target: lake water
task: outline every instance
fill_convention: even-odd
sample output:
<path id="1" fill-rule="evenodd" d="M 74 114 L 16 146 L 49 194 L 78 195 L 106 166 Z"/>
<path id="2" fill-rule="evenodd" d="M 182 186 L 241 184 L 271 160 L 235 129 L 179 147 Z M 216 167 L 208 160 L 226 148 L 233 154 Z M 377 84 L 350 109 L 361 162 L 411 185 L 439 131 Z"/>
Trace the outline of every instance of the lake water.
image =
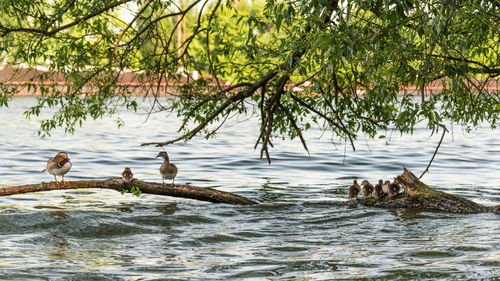
<path id="1" fill-rule="evenodd" d="M 0 280 L 182 280 L 205 279 L 251 280 L 414 279 L 500 279 L 500 216 L 493 214 L 462 215 L 403 209 L 383 209 L 347 204 L 346 191 L 353 179 L 390 179 L 402 173 L 403 164 L 418 176 L 424 170 L 440 138 L 440 133 L 431 137 L 424 128 L 417 128 L 412 136 L 399 136 L 398 132 L 381 132 L 387 138 L 371 140 L 360 136 L 355 151 L 328 132 L 313 128 L 307 135 L 310 156 L 302 148 L 300 141 L 276 140 L 271 151 L 272 164 L 268 165 L 253 148 L 258 129 L 258 120 L 242 118 L 231 122 L 213 139 L 195 138 L 188 143 L 180 143 L 164 147 L 179 170 L 175 183 L 215 188 L 245 196 L 261 203 L 254 206 L 235 206 L 151 195 L 134 196 L 109 190 L 85 190 L 57 191 L 0 197 Z M 74 165 L 66 180 L 101 179 L 118 176 L 125 166 L 132 168 L 135 178 L 147 181 L 161 181 L 158 170 L 162 160 L 154 158 L 161 148 L 140 146 L 141 142 L 164 141 L 178 136 L 179 119 L 174 114 L 154 113 L 145 124 L 145 114 L 120 112 L 126 126 L 118 130 L 113 118 L 89 121 L 73 135 L 66 135 L 60 130 L 54 131 L 52 137 L 43 139 L 37 136 L 39 120 L 26 120 L 22 114 L 35 98 L 15 98 L 8 108 L 0 108 L 0 185 L 7 186 L 54 180 L 49 174 L 39 172 L 45 167 L 45 160 L 60 151 L 67 151 Z M 456 124 L 445 138 L 430 170 L 422 179 L 429 186 L 488 205 L 500 204 L 500 136 L 498 129 L 479 128 L 468 134 Z"/>

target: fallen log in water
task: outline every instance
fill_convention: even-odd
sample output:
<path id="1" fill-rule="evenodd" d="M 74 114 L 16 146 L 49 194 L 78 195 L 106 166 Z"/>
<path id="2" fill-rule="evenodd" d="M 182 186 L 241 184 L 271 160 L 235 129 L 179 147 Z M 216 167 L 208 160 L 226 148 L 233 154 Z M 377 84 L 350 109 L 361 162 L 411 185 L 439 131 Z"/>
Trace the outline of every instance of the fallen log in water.
<path id="1" fill-rule="evenodd" d="M 464 214 L 489 212 L 500 213 L 500 205 L 494 206 L 485 206 L 461 197 L 432 189 L 422 182 L 412 173 L 405 168 L 403 173 L 395 179 L 397 183 L 401 184 L 404 188 L 404 192 L 389 199 L 387 195 L 379 200 L 371 199 L 363 200 L 363 204 L 371 206 L 391 208 L 413 208 L 429 210 L 434 210 L 455 213 L 464 213 Z"/>
<path id="2" fill-rule="evenodd" d="M 211 202 L 214 203 L 223 203 L 237 205 L 249 205 L 258 203 L 245 197 L 213 189 L 184 185 L 165 185 L 158 183 L 146 182 L 135 179 L 126 184 L 121 178 L 111 178 L 106 180 L 91 180 L 71 181 L 64 184 L 58 184 L 53 182 L 15 186 L 0 188 L 0 196 L 5 196 L 24 193 L 37 192 L 55 190 L 92 188 L 111 189 L 119 191 L 129 190 L 135 187 L 140 189 L 142 193 L 185 198 Z M 396 181 L 404 187 L 404 192 L 389 199 L 387 195 L 378 200 L 372 199 L 361 200 L 364 205 L 389 208 L 414 208 L 426 210 L 433 210 L 457 213 L 477 213 L 492 212 L 500 214 L 500 205 L 494 206 L 486 206 L 476 203 L 464 198 L 432 189 L 422 182 L 413 174 L 405 168 L 403 174 L 397 177 Z"/>
<path id="3" fill-rule="evenodd" d="M 160 183 L 145 182 L 135 179 L 126 184 L 121 178 L 111 178 L 106 180 L 92 180 L 70 181 L 63 184 L 58 184 L 53 182 L 15 186 L 0 188 L 0 196 L 4 196 L 16 194 L 54 190 L 77 189 L 91 188 L 110 189 L 120 191 L 125 190 L 129 190 L 133 187 L 139 188 L 142 193 L 185 198 L 211 202 L 214 203 L 222 203 L 238 205 L 245 205 L 256 204 L 256 202 L 245 197 L 213 189 L 184 185 L 164 185 Z"/>

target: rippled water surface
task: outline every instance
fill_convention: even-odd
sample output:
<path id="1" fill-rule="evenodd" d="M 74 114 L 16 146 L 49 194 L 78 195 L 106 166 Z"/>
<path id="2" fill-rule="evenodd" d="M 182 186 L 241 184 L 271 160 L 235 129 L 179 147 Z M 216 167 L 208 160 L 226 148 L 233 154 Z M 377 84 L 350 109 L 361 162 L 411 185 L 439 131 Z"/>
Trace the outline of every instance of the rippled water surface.
<path id="1" fill-rule="evenodd" d="M 314 128 L 307 135 L 310 156 L 298 142 L 275 140 L 271 166 L 253 148 L 258 128 L 258 119 L 231 121 L 213 140 L 198 139 L 164 147 L 180 170 L 175 182 L 214 188 L 239 194 L 261 202 L 254 206 L 234 206 L 150 195 L 137 197 L 108 190 L 86 190 L 56 191 L 0 197 L 0 280 L 191 280 L 195 279 L 296 280 L 369 279 L 500 279 L 500 216 L 492 214 L 462 215 L 399 209 L 381 209 L 346 203 L 346 189 L 353 179 L 391 179 L 401 173 L 403 165 L 418 175 L 424 170 L 440 137 L 418 128 L 413 135 L 401 137 L 397 132 L 381 132 L 386 138 L 371 140 L 360 137 L 354 151 L 329 133 Z M 145 124 L 146 116 L 128 112 L 119 114 L 127 126 L 118 130 L 113 118 L 88 122 L 72 136 L 56 130 L 50 138 L 41 139 L 36 135 L 40 120 L 25 120 L 23 113 L 35 98 L 15 98 L 8 108 L 0 108 L 0 184 L 4 186 L 50 181 L 53 177 L 41 172 L 47 159 L 62 150 L 67 151 L 74 165 L 66 180 L 103 179 L 119 175 L 125 166 L 130 166 L 138 179 L 149 181 L 161 181 L 158 171 L 161 161 L 154 158 L 160 148 L 139 146 L 142 142 L 166 140 L 178 136 L 177 129 L 180 123 L 174 114 L 153 114 Z M 498 130 L 479 128 L 466 135 L 461 127 L 454 126 L 451 134 L 447 135 L 431 168 L 422 180 L 432 187 L 488 205 L 500 204 L 500 135 Z"/>

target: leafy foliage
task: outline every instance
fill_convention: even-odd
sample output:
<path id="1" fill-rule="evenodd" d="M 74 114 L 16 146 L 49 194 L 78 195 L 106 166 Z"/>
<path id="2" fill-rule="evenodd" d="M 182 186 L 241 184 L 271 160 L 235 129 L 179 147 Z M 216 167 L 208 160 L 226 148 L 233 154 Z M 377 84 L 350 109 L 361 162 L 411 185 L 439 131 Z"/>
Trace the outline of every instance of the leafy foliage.
<path id="1" fill-rule="evenodd" d="M 393 127 L 403 133 L 411 133 L 416 123 L 425 122 L 433 134 L 447 120 L 470 128 L 486 122 L 493 128 L 497 127 L 500 110 L 499 93 L 488 89 L 486 85 L 500 75 L 500 6 L 497 1 L 475 0 L 458 1 L 446 0 L 371 0 L 255 1 L 250 4 L 246 2 L 195 0 L 190 2 L 161 0 L 67 1 L 19 1 L 5 1 L 1 4 L 0 33 L 2 40 L 0 51 L 8 55 L 10 63 L 47 64 L 52 72 L 62 74 L 68 86 L 63 89 L 54 85 L 36 87 L 42 94 L 37 105 L 25 112 L 28 117 L 38 116 L 45 107 L 58 109 L 52 118 L 42 121 L 41 132 L 46 133 L 60 126 L 71 132 L 86 119 L 112 115 L 121 107 L 137 109 L 138 102 L 130 96 L 130 88 L 119 86 L 120 74 L 129 69 L 137 72 L 137 80 L 151 83 L 145 94 L 157 96 L 166 90 L 157 83 L 168 82 L 178 85 L 170 94 L 181 96 L 164 103 L 157 99 L 152 110 L 172 110 L 184 119 L 182 136 L 171 141 L 146 143 L 162 145 L 189 139 L 201 133 L 210 138 L 230 117 L 249 111 L 248 102 L 255 105 L 252 112 L 260 117 L 261 127 L 255 143 L 269 160 L 268 147 L 276 137 L 299 138 L 307 151 L 302 132 L 316 125 L 352 142 L 361 132 L 373 138 L 378 131 Z M 126 22 L 120 14 L 131 2 L 137 7 Z M 430 85 L 439 85 L 446 89 L 433 95 L 425 95 L 425 88 Z M 4 87 L 0 99 L 0 104 L 5 105 L 13 92 Z M 416 86 L 414 94 L 401 96 L 402 88 Z M 193 70 L 200 74 L 199 79 L 193 79 Z"/>
<path id="2" fill-rule="evenodd" d="M 129 189 L 124 189 L 120 190 L 120 192 L 123 196 L 126 193 L 130 193 L 135 196 L 139 198 L 142 193 L 142 192 L 139 187 L 135 187 L 135 186 Z"/>

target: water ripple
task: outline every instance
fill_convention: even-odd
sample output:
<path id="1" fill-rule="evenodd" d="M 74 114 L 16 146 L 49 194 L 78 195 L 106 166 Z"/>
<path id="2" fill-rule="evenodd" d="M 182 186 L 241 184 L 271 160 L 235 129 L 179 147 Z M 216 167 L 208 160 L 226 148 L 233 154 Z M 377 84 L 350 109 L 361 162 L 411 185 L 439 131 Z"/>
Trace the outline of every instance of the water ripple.
<path id="1" fill-rule="evenodd" d="M 91 120 L 73 136 L 56 129 L 51 138 L 39 139 L 36 134 L 39 120 L 23 120 L 22 111 L 35 100 L 31 98 L 15 98 L 7 109 L 0 110 L 1 141 L 0 170 L 3 185 L 34 183 L 54 179 L 48 173 L 41 173 L 47 159 L 62 150 L 67 151 L 74 166 L 66 179 L 103 179 L 119 175 L 125 166 L 131 167 L 136 177 L 143 180 L 162 182 L 158 171 L 161 161 L 155 157 L 160 150 L 168 151 L 171 159 L 180 169 L 175 182 L 215 188 L 247 196 L 262 203 L 255 206 L 233 206 L 204 203 L 185 199 L 146 195 L 139 198 L 109 190 L 78 190 L 56 191 L 0 197 L 0 279 L 11 280 L 194 280 L 244 279 L 249 280 L 319 280 L 348 279 L 362 280 L 481 279 L 499 279 L 500 236 L 499 217 L 493 214 L 463 215 L 401 209 L 389 210 L 366 207 L 347 201 L 346 189 L 354 179 L 391 179 L 400 173 L 404 165 L 418 175 L 425 169 L 440 136 L 429 137 L 424 125 L 416 128 L 413 136 L 399 136 L 395 133 L 389 138 L 355 142 L 357 150 L 344 149 L 344 144 L 321 137 L 321 130 L 314 128 L 306 134 L 310 155 L 303 151 L 300 141 L 274 141 L 275 148 L 271 149 L 272 165 L 268 164 L 253 147 L 259 124 L 257 119 L 229 121 L 230 127 L 210 141 L 195 136 L 191 142 L 171 145 L 162 148 L 138 146 L 143 141 L 167 140 L 178 136 L 176 129 L 180 121 L 173 115 L 155 113 L 145 125 L 141 116 L 126 111 L 120 116 L 127 125 L 118 131 L 112 119 Z M 479 128 L 470 135 L 455 132 L 453 138 L 447 135 L 429 171 L 422 179 L 432 187 L 490 205 L 500 203 L 500 145 L 497 134 L 488 128 Z"/>

